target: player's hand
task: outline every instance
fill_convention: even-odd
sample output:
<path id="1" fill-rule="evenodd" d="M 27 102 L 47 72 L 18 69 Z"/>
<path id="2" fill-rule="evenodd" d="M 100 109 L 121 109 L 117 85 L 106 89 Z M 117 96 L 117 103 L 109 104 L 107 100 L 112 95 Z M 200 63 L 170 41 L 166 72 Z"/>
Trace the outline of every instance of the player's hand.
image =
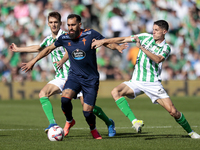
<path id="1" fill-rule="evenodd" d="M 32 70 L 32 69 L 34 65 L 35 64 L 31 61 L 27 62 L 29 63 L 22 63 L 22 65 L 21 70 L 26 72 L 30 70 Z"/>
<path id="2" fill-rule="evenodd" d="M 104 44 L 103 40 L 98 40 L 94 39 L 92 40 L 91 49 L 95 49 L 103 45 Z"/>
<path id="3" fill-rule="evenodd" d="M 14 52 L 18 52 L 17 47 L 13 42 L 9 47 L 9 51 L 10 50 Z"/>
<path id="4" fill-rule="evenodd" d="M 56 61 L 52 63 L 55 64 L 56 64 L 57 69 L 59 69 L 59 70 L 63 68 L 63 63 L 60 61 Z"/>
<path id="5" fill-rule="evenodd" d="M 121 53 L 123 53 L 123 50 L 128 48 L 128 43 L 123 43 L 125 44 L 122 44 L 118 46 L 117 47 L 116 49 Z"/>
<path id="6" fill-rule="evenodd" d="M 141 48 L 141 44 L 139 39 L 138 36 L 134 35 L 134 38 L 136 42 L 136 46 L 139 48 Z"/>

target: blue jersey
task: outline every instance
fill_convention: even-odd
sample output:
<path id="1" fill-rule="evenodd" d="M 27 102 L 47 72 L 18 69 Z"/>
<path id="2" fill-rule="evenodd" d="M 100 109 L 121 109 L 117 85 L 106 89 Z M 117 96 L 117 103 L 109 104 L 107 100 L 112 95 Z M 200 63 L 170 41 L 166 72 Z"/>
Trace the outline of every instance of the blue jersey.
<path id="1" fill-rule="evenodd" d="M 93 39 L 98 39 L 96 40 L 104 39 L 104 38 L 101 34 L 96 31 L 92 29 L 82 29 L 80 34 L 78 38 L 74 39 L 71 39 L 68 34 L 68 33 L 61 35 L 55 43 L 55 47 L 64 46 L 68 52 L 70 63 L 69 76 L 72 75 L 73 75 L 86 79 L 90 79 L 99 78 L 99 75 L 97 67 L 96 55 L 96 51 L 95 49 L 91 49 L 91 44 Z"/>

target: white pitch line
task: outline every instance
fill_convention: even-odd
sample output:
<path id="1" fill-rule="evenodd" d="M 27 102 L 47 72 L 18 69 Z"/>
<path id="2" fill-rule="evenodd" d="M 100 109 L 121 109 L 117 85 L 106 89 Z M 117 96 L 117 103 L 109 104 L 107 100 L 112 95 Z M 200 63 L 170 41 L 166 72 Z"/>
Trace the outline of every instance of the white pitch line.
<path id="1" fill-rule="evenodd" d="M 181 126 L 174 126 L 176 127 L 172 126 L 147 126 L 142 128 L 157 128 L 161 129 L 164 128 L 162 129 L 169 128 L 181 128 Z M 22 130 L 20 131 L 27 130 L 42 130 L 40 129 L 0 129 L 0 131 L 19 131 Z M 90 128 L 71 128 L 71 130 L 85 130 Z M 114 127 L 117 129 L 130 129 L 133 127 Z M 99 128 L 97 129 L 108 129 L 106 127 L 102 128 L 97 127 Z M 191 126 L 192 128 L 196 128 L 200 126 Z"/>

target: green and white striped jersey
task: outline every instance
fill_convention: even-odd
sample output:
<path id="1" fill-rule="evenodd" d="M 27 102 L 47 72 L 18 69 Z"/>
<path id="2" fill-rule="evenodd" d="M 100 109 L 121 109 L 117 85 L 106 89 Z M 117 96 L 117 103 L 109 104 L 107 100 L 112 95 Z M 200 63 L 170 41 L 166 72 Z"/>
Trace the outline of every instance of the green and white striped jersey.
<path id="1" fill-rule="evenodd" d="M 160 81 L 161 83 L 161 78 L 162 62 L 158 64 L 157 64 L 153 61 L 141 50 L 139 50 L 135 67 L 131 80 L 141 81 L 146 82 L 153 82 Z M 142 33 L 137 35 L 140 40 L 142 46 L 147 50 L 156 55 L 162 55 L 165 59 L 165 61 L 168 57 L 171 51 L 171 49 L 169 45 L 165 43 L 165 39 L 162 43 L 158 44 L 156 44 L 152 34 L 144 33 Z M 133 37 L 135 35 L 132 35 L 131 38 L 134 43 L 135 41 Z"/>
<path id="2" fill-rule="evenodd" d="M 58 78 L 62 78 L 67 79 L 70 65 L 69 60 L 68 60 L 63 64 L 63 68 L 59 70 L 58 68 L 57 70 L 56 64 L 53 64 L 53 62 L 58 61 L 60 61 L 63 57 L 65 54 L 65 48 L 61 46 L 62 47 L 58 47 L 51 52 L 51 58 L 53 66 L 54 69 L 56 73 L 55 77 Z M 58 33 L 58 34 L 54 40 L 52 36 L 52 35 L 47 36 L 40 45 L 40 47 L 45 47 L 49 46 L 56 41 L 59 37 L 61 35 L 67 32 L 63 31 L 60 29 Z"/>

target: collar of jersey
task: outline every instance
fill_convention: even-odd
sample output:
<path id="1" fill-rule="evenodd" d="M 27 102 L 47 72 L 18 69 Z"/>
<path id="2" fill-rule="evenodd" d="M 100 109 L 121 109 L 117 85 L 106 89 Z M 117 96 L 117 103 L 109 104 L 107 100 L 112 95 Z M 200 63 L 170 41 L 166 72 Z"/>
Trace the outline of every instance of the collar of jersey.
<path id="1" fill-rule="evenodd" d="M 51 36 L 53 40 L 54 43 L 57 39 L 58 39 L 60 35 L 62 35 L 63 30 L 61 29 L 59 29 L 58 33 L 55 39 L 54 40 L 52 34 Z"/>
<path id="2" fill-rule="evenodd" d="M 62 33 L 63 32 L 60 28 L 59 31 L 56 37 L 56 41 Z"/>
<path id="3" fill-rule="evenodd" d="M 157 44 L 156 44 L 154 39 L 153 44 L 160 47 L 164 46 L 164 45 L 166 41 L 165 38 L 161 43 Z"/>
<path id="4" fill-rule="evenodd" d="M 83 31 L 83 29 L 81 29 L 80 35 L 74 39 L 78 39 L 81 35 Z"/>

